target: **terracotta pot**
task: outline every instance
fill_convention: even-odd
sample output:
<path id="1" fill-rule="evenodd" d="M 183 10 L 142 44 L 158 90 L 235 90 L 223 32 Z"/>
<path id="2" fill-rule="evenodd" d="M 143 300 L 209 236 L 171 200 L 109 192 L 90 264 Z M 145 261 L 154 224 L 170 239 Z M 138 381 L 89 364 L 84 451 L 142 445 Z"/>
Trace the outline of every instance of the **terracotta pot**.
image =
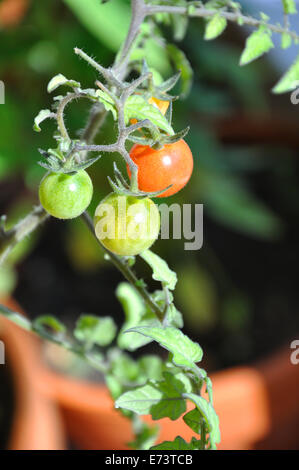
<path id="1" fill-rule="evenodd" d="M 295 419 L 295 426 L 299 426 L 299 406 L 298 402 L 299 380 L 298 368 L 291 365 L 289 358 L 289 350 L 285 350 L 255 367 L 247 367 L 235 368 L 214 374 L 212 378 L 214 386 L 215 407 L 220 419 L 222 439 L 219 449 L 241 449 L 266 448 L 270 449 L 291 448 L 299 448 L 299 442 L 290 441 L 288 430 L 291 421 Z M 51 371 L 43 371 L 41 378 L 40 387 L 44 393 L 56 400 L 60 405 L 68 432 L 72 440 L 77 447 L 83 449 L 102 449 L 121 450 L 127 448 L 126 443 L 132 439 L 130 424 L 114 407 L 106 387 L 99 385 L 71 379 Z M 173 422 L 167 418 L 158 421 L 161 428 L 159 442 L 174 439 L 178 434 L 189 441 L 194 434 L 185 424 L 181 418 Z M 276 428 L 280 429 L 282 422 L 285 427 L 285 439 L 273 441 L 271 435 Z M 150 417 L 145 417 L 146 421 L 151 422 Z"/>
<path id="2" fill-rule="evenodd" d="M 65 442 L 62 421 L 58 410 L 56 404 L 40 391 L 39 387 L 40 377 L 42 373 L 43 366 L 40 359 L 40 348 L 38 339 L 33 335 L 23 330 L 4 318 L 0 316 L 0 339 L 5 343 L 5 356 L 11 370 L 14 389 L 15 407 L 11 434 L 9 438 L 9 448 L 13 450 L 60 450 L 65 448 Z M 13 309 L 20 310 L 13 301 L 1 299 L 1 303 Z M 7 365 L 0 365 L 0 367 L 7 367 Z"/>
<path id="3" fill-rule="evenodd" d="M 29 0 L 3 0 L 0 5 L 0 26 L 6 27 L 10 27 L 18 25 L 24 16 L 28 8 L 29 4 Z"/>
<path id="4" fill-rule="evenodd" d="M 40 362 L 39 342 L 15 326 L 5 321 L 8 351 L 14 370 L 14 364 L 21 364 L 21 373 L 16 373 L 17 402 L 19 402 L 16 414 L 22 409 L 20 420 L 15 419 L 11 448 L 59 448 L 63 441 L 55 409 L 50 402 L 56 400 L 61 410 L 66 429 L 75 446 L 81 449 L 102 449 L 121 450 L 127 448 L 126 443 L 133 438 L 129 421 L 116 410 L 105 386 L 69 378 L 44 367 Z M 253 367 L 232 368 L 212 375 L 214 389 L 215 407 L 220 419 L 222 440 L 219 449 L 298 449 L 299 403 L 298 399 L 299 383 L 299 366 L 292 365 L 290 361 L 290 349 L 286 348 Z M 180 435 L 189 441 L 194 434 L 181 419 L 174 421 L 164 418 L 158 422 L 161 428 L 159 441 L 171 440 Z M 28 430 L 28 416 L 34 416 L 34 422 Z M 145 417 L 146 421 L 151 422 L 150 417 Z M 22 352 L 28 348 L 28 355 Z M 32 406 L 38 408 L 34 412 Z M 23 389 L 28 390 L 24 395 Z M 37 419 L 45 413 L 44 417 Z"/>
<path id="5" fill-rule="evenodd" d="M 89 449 L 120 450 L 129 449 L 125 444 L 133 439 L 130 422 L 115 409 L 113 402 L 106 387 L 102 385 L 93 384 L 68 378 L 51 371 L 47 371 L 41 378 L 41 382 L 40 387 L 46 395 L 57 400 L 61 407 L 67 430 L 71 438 L 75 445 L 82 449 Z M 184 430 L 184 434 L 187 438 L 191 438 L 193 434 L 180 419 L 174 422 L 166 418 L 159 421 L 161 428 L 160 440 L 173 439 Z M 152 420 L 148 417 L 144 417 L 147 422 Z"/>

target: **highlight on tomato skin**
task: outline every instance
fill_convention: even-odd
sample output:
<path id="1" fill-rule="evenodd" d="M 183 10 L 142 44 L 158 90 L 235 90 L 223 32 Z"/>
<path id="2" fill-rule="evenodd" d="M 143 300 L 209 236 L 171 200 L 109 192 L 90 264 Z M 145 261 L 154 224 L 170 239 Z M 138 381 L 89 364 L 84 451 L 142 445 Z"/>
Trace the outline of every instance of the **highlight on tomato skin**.
<path id="1" fill-rule="evenodd" d="M 136 256 L 152 246 L 158 237 L 160 229 L 160 214 L 157 206 L 151 199 L 147 198 L 140 199 L 132 196 L 120 195 L 115 193 L 111 193 L 99 203 L 95 212 L 94 221 L 95 233 L 98 239 L 105 248 L 114 253 L 121 256 Z"/>
<path id="2" fill-rule="evenodd" d="M 133 146 L 130 152 L 130 157 L 138 167 L 138 186 L 141 191 L 150 192 L 160 191 L 170 186 L 172 186 L 158 197 L 168 197 L 180 191 L 188 182 L 192 174 L 193 168 L 193 157 L 190 149 L 187 143 L 182 139 L 172 144 L 166 144 L 161 149 L 156 150 L 148 146 L 144 146 L 137 144 Z M 131 176 L 129 167 L 127 166 L 128 175 Z"/>

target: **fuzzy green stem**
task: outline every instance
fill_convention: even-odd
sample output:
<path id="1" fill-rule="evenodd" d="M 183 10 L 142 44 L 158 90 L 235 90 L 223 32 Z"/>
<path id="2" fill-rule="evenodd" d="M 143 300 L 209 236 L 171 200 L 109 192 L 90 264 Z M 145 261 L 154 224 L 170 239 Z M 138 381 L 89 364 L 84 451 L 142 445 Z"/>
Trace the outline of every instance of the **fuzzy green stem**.
<path id="1" fill-rule="evenodd" d="M 195 18 L 208 18 L 213 17 L 216 13 L 227 20 L 233 22 L 243 25 L 243 24 L 254 27 L 265 25 L 273 32 L 281 34 L 289 34 L 293 40 L 297 41 L 299 40 L 299 36 L 296 32 L 292 31 L 287 28 L 280 25 L 279 24 L 275 25 L 268 23 L 263 20 L 259 20 L 253 17 L 245 15 L 240 12 L 232 12 L 221 9 L 213 10 L 205 8 L 204 6 L 196 8 L 192 6 L 187 7 L 183 6 L 161 5 L 149 5 L 147 8 L 147 15 L 154 15 L 160 13 L 165 13 L 183 15 Z"/>
<path id="2" fill-rule="evenodd" d="M 126 71 L 130 56 L 140 29 L 140 27 L 143 22 L 146 15 L 146 6 L 143 0 L 131 0 L 131 4 L 132 14 L 131 21 L 128 33 L 126 39 L 118 56 L 113 67 L 113 69 L 120 80 L 126 75 Z"/>
<path id="3" fill-rule="evenodd" d="M 107 69 L 102 66 L 89 56 L 85 52 L 78 48 L 74 48 L 74 50 L 75 54 L 79 56 L 87 62 L 105 78 L 107 82 L 114 86 L 115 86 L 120 89 L 124 88 L 123 87 L 122 83 L 116 78 L 112 69 Z"/>
<path id="4" fill-rule="evenodd" d="M 71 140 L 68 133 L 64 120 L 64 112 L 65 108 L 70 102 L 76 98 L 77 98 L 78 94 L 74 93 L 70 93 L 64 98 L 60 101 L 57 111 L 56 118 L 58 126 L 60 132 L 62 137 L 69 141 Z"/>

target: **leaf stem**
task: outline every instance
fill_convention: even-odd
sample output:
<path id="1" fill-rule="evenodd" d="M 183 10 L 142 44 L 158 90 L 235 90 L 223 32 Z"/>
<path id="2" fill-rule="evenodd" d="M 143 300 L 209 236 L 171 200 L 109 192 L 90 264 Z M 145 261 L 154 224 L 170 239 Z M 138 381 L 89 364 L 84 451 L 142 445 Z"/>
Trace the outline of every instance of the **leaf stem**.
<path id="1" fill-rule="evenodd" d="M 71 140 L 68 133 L 64 120 L 64 111 L 66 106 L 73 100 L 79 96 L 77 93 L 70 93 L 66 95 L 66 97 L 61 100 L 57 109 L 57 111 L 56 118 L 59 130 L 63 138 L 69 141 Z"/>
<path id="2" fill-rule="evenodd" d="M 196 8 L 189 8 L 192 6 L 182 6 L 160 5 L 148 5 L 146 9 L 146 16 L 153 15 L 160 13 L 164 13 L 184 15 L 188 15 L 189 17 L 200 18 L 208 18 L 214 16 L 216 12 L 222 17 L 229 21 L 243 25 L 243 24 L 255 27 L 263 25 L 267 26 L 272 32 L 281 34 L 288 33 L 295 41 L 299 40 L 299 36 L 296 32 L 289 30 L 289 29 L 278 24 L 277 25 L 269 24 L 263 20 L 259 20 L 253 17 L 245 15 L 240 12 L 232 12 L 221 9 L 217 10 L 211 10 L 204 7 L 204 6 Z"/>
<path id="3" fill-rule="evenodd" d="M 79 56 L 83 59 L 99 72 L 106 80 L 109 83 L 113 86 L 115 86 L 119 89 L 122 89 L 123 87 L 122 83 L 116 78 L 112 69 L 105 68 L 89 56 L 82 50 L 76 47 L 74 50 L 75 54 Z"/>

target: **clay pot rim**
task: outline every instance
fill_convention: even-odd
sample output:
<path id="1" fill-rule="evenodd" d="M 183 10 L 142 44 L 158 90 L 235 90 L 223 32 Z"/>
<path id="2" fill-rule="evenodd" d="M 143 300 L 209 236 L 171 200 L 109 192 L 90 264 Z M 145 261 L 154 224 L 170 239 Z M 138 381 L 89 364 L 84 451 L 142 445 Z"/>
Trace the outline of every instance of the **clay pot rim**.
<path id="1" fill-rule="evenodd" d="M 111 408 L 111 398 L 107 386 L 103 383 L 88 382 L 87 380 L 81 379 L 67 375 L 48 369 L 43 369 L 40 374 L 39 386 L 43 393 L 50 398 L 57 401 L 61 405 L 68 408 L 84 409 L 86 411 L 97 411 L 100 409 L 104 409 Z"/>
<path id="2" fill-rule="evenodd" d="M 65 442 L 61 420 L 56 405 L 38 390 L 38 384 L 40 372 L 42 368 L 42 364 L 38 353 L 39 347 L 37 339 L 30 333 L 22 329 L 5 318 L 1 318 L 0 326 L 1 337 L 4 341 L 6 355 L 9 360 L 15 396 L 13 414 L 8 445 L 9 449 L 18 450 L 45 449 L 60 450 L 65 449 Z M 13 309 L 18 307 L 11 299 L 1 299 L 1 303 Z M 30 427 L 28 425 L 30 419 Z"/>

